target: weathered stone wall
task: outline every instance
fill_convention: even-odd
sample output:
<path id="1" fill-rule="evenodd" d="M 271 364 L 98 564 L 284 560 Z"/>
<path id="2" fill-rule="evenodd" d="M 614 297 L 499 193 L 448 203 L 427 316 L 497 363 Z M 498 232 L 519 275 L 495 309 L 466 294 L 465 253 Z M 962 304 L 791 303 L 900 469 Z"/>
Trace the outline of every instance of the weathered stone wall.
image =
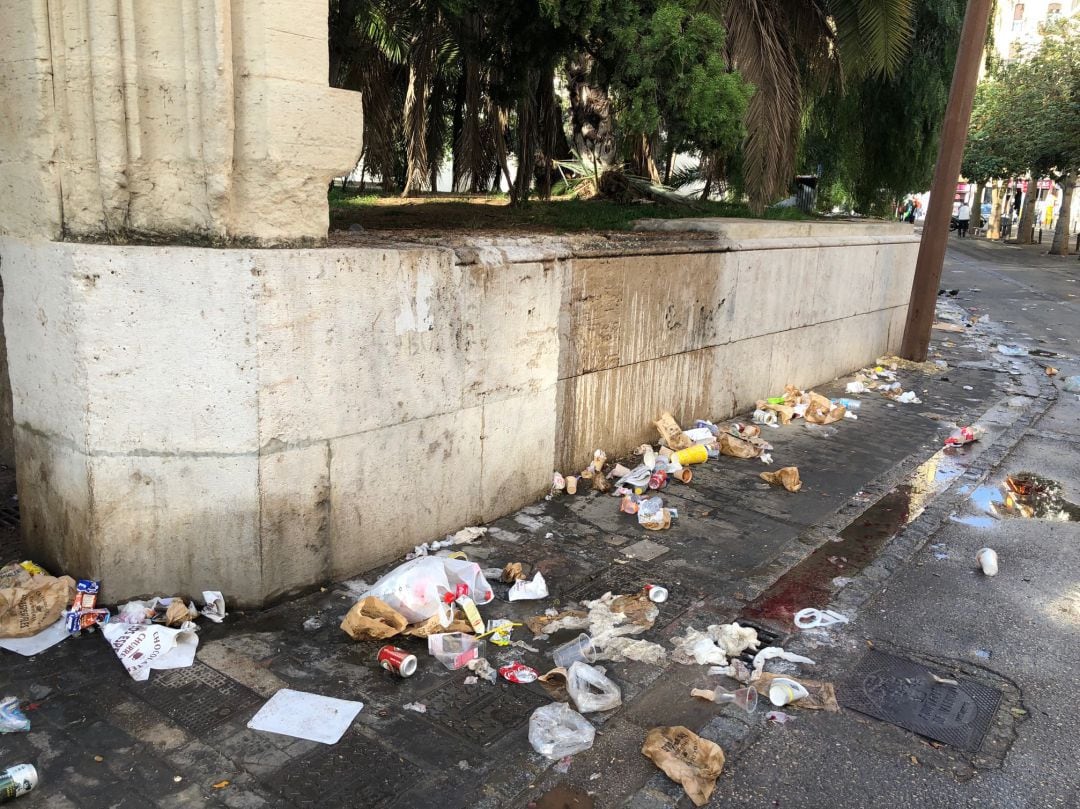
<path id="1" fill-rule="evenodd" d="M 857 367 L 898 344 L 918 244 L 909 232 L 883 226 L 816 225 L 813 234 L 729 222 L 716 238 L 613 251 L 564 240 L 471 240 L 451 246 L 380 246 L 274 251 L 92 245 L 0 239 L 23 534 L 36 558 L 71 574 L 105 579 L 105 598 L 219 588 L 238 604 L 251 605 L 329 578 L 353 575 L 445 533 L 510 512 L 544 492 L 553 467 L 578 468 L 597 445 L 616 453 L 655 436 L 650 422 L 665 408 L 683 419 L 722 418 L 791 382 L 808 386 Z"/>
<path id="2" fill-rule="evenodd" d="M 199 3 L 153 0 L 0 0 L 0 233 L 51 238 L 123 238 L 134 234 L 173 240 L 247 240 L 268 245 L 325 238 L 328 222 L 326 190 L 329 179 L 353 168 L 361 149 L 362 117 L 359 94 L 328 88 L 327 0 L 208 0 Z"/>

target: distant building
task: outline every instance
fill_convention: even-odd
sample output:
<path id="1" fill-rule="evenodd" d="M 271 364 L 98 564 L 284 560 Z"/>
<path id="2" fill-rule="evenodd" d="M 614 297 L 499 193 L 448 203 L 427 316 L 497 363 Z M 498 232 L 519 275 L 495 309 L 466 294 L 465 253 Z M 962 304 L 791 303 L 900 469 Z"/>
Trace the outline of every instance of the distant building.
<path id="1" fill-rule="evenodd" d="M 1080 14 L 1080 0 L 1025 0 L 1021 2 L 1014 0 L 998 0 L 993 27 L 993 40 L 990 52 L 1000 61 L 1010 61 L 1016 59 L 1025 51 L 1038 45 L 1046 23 L 1053 20 Z"/>

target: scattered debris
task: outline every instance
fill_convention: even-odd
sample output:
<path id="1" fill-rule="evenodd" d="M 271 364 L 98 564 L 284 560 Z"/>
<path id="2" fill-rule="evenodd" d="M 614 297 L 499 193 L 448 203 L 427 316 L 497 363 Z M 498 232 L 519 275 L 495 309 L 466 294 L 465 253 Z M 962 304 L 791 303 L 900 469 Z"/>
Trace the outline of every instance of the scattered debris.
<path id="1" fill-rule="evenodd" d="M 648 732 L 641 752 L 649 758 L 670 778 L 681 785 L 695 806 L 703 806 L 708 802 L 714 790 L 716 781 L 723 769 L 725 758 L 723 750 L 715 743 L 702 738 L 683 726 L 656 727 Z"/>
<path id="2" fill-rule="evenodd" d="M 804 608 L 795 613 L 792 620 L 798 629 L 807 629 L 832 626 L 838 623 L 848 623 L 848 618 L 841 613 L 830 610 L 822 610 L 815 608 Z"/>
<path id="3" fill-rule="evenodd" d="M 38 774 L 36 768 L 30 764 L 17 764 L 0 771 L 0 801 L 5 802 L 10 799 L 25 795 L 38 786 Z"/>
<path id="4" fill-rule="evenodd" d="M 406 703 L 402 706 L 403 710 L 406 710 L 418 713 L 425 714 L 427 713 L 427 707 L 425 704 L 418 702 L 409 702 L 411 703 Z"/>
<path id="5" fill-rule="evenodd" d="M 0 734 L 20 732 L 28 732 L 31 727 L 30 721 L 20 709 L 18 697 L 8 696 L 0 700 Z M 4 793 L 0 792 L 0 797 Z"/>
<path id="6" fill-rule="evenodd" d="M 274 733 L 326 744 L 336 744 L 365 705 L 361 702 L 339 699 L 284 688 L 277 691 L 247 723 L 249 729 Z"/>
<path id="7" fill-rule="evenodd" d="M 578 710 L 583 714 L 614 709 L 622 704 L 620 688 L 606 675 L 605 668 L 578 661 L 569 666 L 567 678 L 567 691 Z"/>
<path id="8" fill-rule="evenodd" d="M 530 743 L 535 751 L 552 760 L 561 759 L 591 748 L 595 737 L 595 729 L 587 719 L 564 703 L 553 703 L 536 708 L 530 717 L 528 736 Z"/>
<path id="9" fill-rule="evenodd" d="M 795 718 L 786 713 L 781 711 L 769 711 L 766 715 L 766 719 L 770 722 L 782 725 L 794 720 Z"/>
<path id="10" fill-rule="evenodd" d="M 797 467 L 786 467 L 774 472 L 763 472 L 758 475 L 761 479 L 775 486 L 782 486 L 789 492 L 797 492 L 801 489 L 802 485 Z"/>
<path id="11" fill-rule="evenodd" d="M 538 570 L 531 581 L 523 580 L 516 581 L 510 589 L 508 597 L 508 601 L 529 600 L 536 600 L 548 597 L 549 593 L 544 577 Z"/>

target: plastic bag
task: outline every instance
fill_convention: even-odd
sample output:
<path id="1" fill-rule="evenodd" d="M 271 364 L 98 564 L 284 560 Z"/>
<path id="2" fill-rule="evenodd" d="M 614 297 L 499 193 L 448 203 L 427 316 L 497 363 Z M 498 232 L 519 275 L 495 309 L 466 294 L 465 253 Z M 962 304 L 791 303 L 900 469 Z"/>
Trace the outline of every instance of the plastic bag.
<path id="1" fill-rule="evenodd" d="M 584 751 L 592 747 L 595 736 L 595 729 L 587 719 L 564 703 L 554 703 L 538 707 L 530 717 L 528 737 L 534 750 L 550 759 L 558 759 Z"/>
<path id="2" fill-rule="evenodd" d="M 492 590 L 478 564 L 468 561 L 435 556 L 423 556 L 400 565 L 379 579 L 362 597 L 375 596 L 407 618 L 410 623 L 422 622 L 437 614 L 443 626 L 449 626 L 453 616 L 453 607 L 443 598 L 449 593 L 452 597 L 468 595 L 478 604 L 488 604 L 493 598 Z"/>
<path id="3" fill-rule="evenodd" d="M 520 600 L 538 600 L 548 597 L 549 593 L 545 579 L 538 570 L 531 581 L 522 579 L 515 582 L 508 592 L 508 600 L 512 602 Z"/>
<path id="4" fill-rule="evenodd" d="M 28 732 L 31 727 L 30 721 L 20 709 L 18 697 L 10 696 L 0 700 L 0 734 L 19 732 Z"/>
<path id="5" fill-rule="evenodd" d="M 620 688 L 605 674 L 603 669 L 579 661 L 574 663 L 569 667 L 567 688 L 569 695 L 580 712 L 586 713 L 609 710 L 617 707 L 622 704 Z"/>

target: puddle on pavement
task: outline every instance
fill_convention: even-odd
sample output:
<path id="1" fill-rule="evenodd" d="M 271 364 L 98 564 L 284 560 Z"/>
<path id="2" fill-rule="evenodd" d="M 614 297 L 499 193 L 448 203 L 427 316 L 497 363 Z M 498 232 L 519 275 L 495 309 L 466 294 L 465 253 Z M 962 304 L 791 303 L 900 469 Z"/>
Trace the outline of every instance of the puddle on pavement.
<path id="1" fill-rule="evenodd" d="M 828 542 L 782 576 L 743 611 L 745 619 L 778 622 L 789 625 L 795 612 L 806 607 L 823 608 L 827 606 L 836 587 L 833 580 L 839 577 L 852 578 L 873 561 L 889 539 L 920 515 L 931 498 L 939 493 L 966 470 L 971 454 L 968 447 L 951 447 L 939 451 L 917 469 L 904 483 L 890 492 L 865 511 L 840 533 L 838 541 Z"/>
<path id="2" fill-rule="evenodd" d="M 530 809 L 594 809 L 594 799 L 586 793 L 567 785 L 557 785 L 529 805 Z"/>
<path id="3" fill-rule="evenodd" d="M 978 510 L 989 516 L 954 517 L 955 521 L 978 527 L 987 527 L 979 521 L 986 520 L 992 525 L 996 518 L 1020 518 L 1056 521 L 1080 521 L 1080 507 L 1065 499 L 1063 486 L 1057 481 L 1028 472 L 1019 472 L 1006 477 L 1003 482 L 976 487 L 969 498 Z"/>

